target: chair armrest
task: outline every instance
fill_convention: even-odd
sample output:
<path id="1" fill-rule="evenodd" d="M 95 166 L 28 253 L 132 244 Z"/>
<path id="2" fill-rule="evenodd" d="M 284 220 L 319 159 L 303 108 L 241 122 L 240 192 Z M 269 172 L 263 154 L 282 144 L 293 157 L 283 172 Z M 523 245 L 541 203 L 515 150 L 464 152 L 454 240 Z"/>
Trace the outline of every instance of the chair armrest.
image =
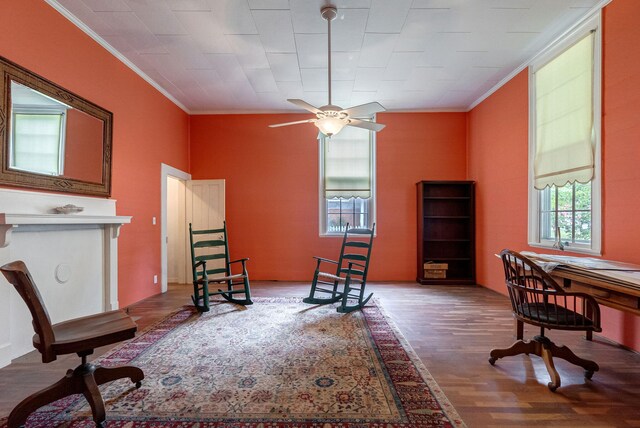
<path id="1" fill-rule="evenodd" d="M 193 267 L 195 269 L 201 266 L 205 267 L 206 269 L 206 261 L 204 260 L 200 260 L 202 261 L 198 261 Z"/>
<path id="2" fill-rule="evenodd" d="M 229 262 L 229 264 L 240 262 L 245 263 L 243 262 L 249 261 L 249 258 L 242 258 L 240 259 L 234 260 Z"/>
<path id="3" fill-rule="evenodd" d="M 349 270 L 351 270 L 351 267 L 354 265 L 363 268 L 363 269 L 367 267 L 366 266 L 360 263 L 356 262 L 349 262 L 348 265 Z"/>
<path id="4" fill-rule="evenodd" d="M 336 261 L 320 257 L 314 256 L 313 257 L 320 262 L 326 262 L 334 264 L 336 264 L 337 266 L 338 262 Z"/>

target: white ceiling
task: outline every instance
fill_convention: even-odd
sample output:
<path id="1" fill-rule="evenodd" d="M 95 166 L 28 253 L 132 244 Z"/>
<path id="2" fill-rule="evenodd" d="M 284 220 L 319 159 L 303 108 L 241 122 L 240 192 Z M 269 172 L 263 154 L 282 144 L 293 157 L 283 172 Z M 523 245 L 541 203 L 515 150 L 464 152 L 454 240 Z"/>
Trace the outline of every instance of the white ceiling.
<path id="1" fill-rule="evenodd" d="M 301 111 L 287 102 L 286 98 L 299 98 L 319 107 L 327 103 L 327 25 L 318 12 L 329 1 L 317 0 L 46 0 L 95 33 L 151 79 L 179 105 L 189 112 L 270 112 Z M 391 111 L 465 110 L 564 31 L 585 16 L 601 0 L 337 0 L 329 2 L 338 7 L 338 18 L 332 23 L 333 103 L 344 108 L 377 100 Z"/>

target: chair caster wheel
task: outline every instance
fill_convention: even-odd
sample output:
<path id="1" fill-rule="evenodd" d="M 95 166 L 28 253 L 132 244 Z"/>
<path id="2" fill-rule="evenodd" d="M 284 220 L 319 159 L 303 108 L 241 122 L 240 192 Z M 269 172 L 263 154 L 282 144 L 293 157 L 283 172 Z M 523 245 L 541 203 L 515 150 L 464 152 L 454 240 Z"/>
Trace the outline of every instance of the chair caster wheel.
<path id="1" fill-rule="evenodd" d="M 591 380 L 594 373 L 593 371 L 587 370 L 584 374 L 585 379 Z"/>
<path id="2" fill-rule="evenodd" d="M 488 360 L 489 363 L 493 366 L 495 365 L 496 359 L 492 357 L 491 356 Z"/>
<path id="3" fill-rule="evenodd" d="M 141 381 L 139 381 L 135 383 L 135 388 L 138 389 L 140 388 L 142 384 Z"/>
<path id="4" fill-rule="evenodd" d="M 547 385 L 550 391 L 555 392 L 557 390 L 558 386 L 559 385 L 555 385 L 553 382 L 549 382 Z"/>

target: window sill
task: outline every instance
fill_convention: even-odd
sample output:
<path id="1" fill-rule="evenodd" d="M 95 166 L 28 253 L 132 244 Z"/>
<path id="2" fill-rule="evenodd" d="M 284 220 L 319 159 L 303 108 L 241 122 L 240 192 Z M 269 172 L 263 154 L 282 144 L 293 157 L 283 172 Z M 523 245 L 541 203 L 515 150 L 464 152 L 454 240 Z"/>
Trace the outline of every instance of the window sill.
<path id="1" fill-rule="evenodd" d="M 550 245 L 544 243 L 534 242 L 529 242 L 528 245 L 532 247 L 538 248 L 542 248 L 555 251 L 559 251 L 562 253 L 574 253 L 590 255 L 596 256 L 600 256 L 602 255 L 601 251 L 588 248 L 584 248 L 572 246 L 565 246 L 565 250 L 559 250 Z"/>

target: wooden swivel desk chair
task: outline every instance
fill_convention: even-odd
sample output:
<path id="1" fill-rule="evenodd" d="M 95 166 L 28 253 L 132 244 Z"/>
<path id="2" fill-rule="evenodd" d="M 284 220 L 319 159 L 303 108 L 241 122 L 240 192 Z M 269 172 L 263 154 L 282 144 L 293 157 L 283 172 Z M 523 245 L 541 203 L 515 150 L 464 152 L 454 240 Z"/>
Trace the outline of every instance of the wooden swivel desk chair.
<path id="1" fill-rule="evenodd" d="M 142 370 L 136 367 L 128 366 L 109 368 L 97 366 L 87 362 L 87 356 L 92 354 L 95 348 L 134 338 L 137 327 L 131 318 L 122 311 L 118 310 L 84 317 L 52 325 L 50 319 L 39 292 L 25 264 L 21 261 L 16 261 L 0 267 L 0 271 L 15 288 L 27 305 L 32 316 L 35 333 L 33 337 L 33 345 L 42 355 L 43 363 L 55 361 L 58 355 L 77 353 L 82 360 L 81 364 L 74 370 L 68 370 L 65 376 L 54 384 L 26 398 L 17 405 L 10 414 L 8 421 L 8 428 L 16 428 L 23 425 L 30 414 L 40 407 L 73 394 L 83 394 L 92 409 L 93 418 L 97 427 L 103 427 L 106 416 L 104 404 L 98 385 L 118 379 L 129 378 L 139 388 L 144 377 Z"/>
<path id="2" fill-rule="evenodd" d="M 554 366 L 553 357 L 558 357 L 585 369 L 585 378 L 590 379 L 595 371 L 599 370 L 598 364 L 592 361 L 583 359 L 577 356 L 566 346 L 558 346 L 545 336 L 545 329 L 552 329 L 594 332 L 601 332 L 599 306 L 594 298 L 584 293 L 566 291 L 554 281 L 550 275 L 528 258 L 514 251 L 505 249 L 500 254 L 503 262 L 505 277 L 514 316 L 517 320 L 540 327 L 540 335 L 535 336 L 531 341 L 518 340 L 508 349 L 494 349 L 490 351 L 489 363 L 494 365 L 497 359 L 520 354 L 532 354 L 542 357 L 551 378 L 548 386 L 551 391 L 555 391 L 561 384 L 560 377 Z"/>

